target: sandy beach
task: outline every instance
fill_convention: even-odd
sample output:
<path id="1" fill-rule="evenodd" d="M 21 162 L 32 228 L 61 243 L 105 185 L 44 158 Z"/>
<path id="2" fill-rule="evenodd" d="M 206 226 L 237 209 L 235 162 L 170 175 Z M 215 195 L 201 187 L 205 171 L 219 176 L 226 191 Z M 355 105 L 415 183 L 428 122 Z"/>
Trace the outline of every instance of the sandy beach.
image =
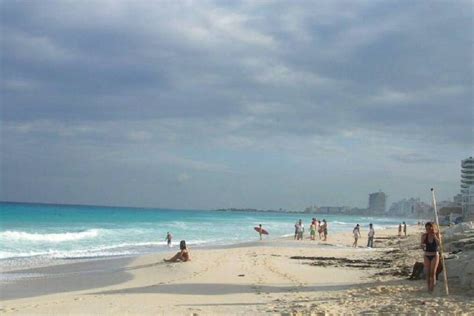
<path id="1" fill-rule="evenodd" d="M 395 230 L 380 230 L 376 232 L 375 249 L 365 248 L 367 238 L 364 230 L 358 248 L 350 248 L 353 240 L 351 233 L 330 235 L 327 242 L 320 241 L 283 239 L 242 244 L 223 249 L 191 250 L 192 261 L 184 263 L 166 263 L 162 260 L 173 253 L 109 260 L 103 260 L 27 270 L 31 277 L 25 280 L 3 283 L 1 313 L 27 315 L 37 314 L 50 315 L 84 314 L 107 315 L 157 315 L 259 314 L 261 313 L 291 315 L 387 313 L 448 314 L 474 314 L 473 290 L 455 278 L 450 279 L 451 296 L 444 295 L 444 285 L 441 281 L 433 294 L 426 293 L 425 280 L 407 280 L 415 261 L 422 261 L 422 253 L 418 247 L 421 228 L 409 226 L 409 237 L 399 239 Z"/>

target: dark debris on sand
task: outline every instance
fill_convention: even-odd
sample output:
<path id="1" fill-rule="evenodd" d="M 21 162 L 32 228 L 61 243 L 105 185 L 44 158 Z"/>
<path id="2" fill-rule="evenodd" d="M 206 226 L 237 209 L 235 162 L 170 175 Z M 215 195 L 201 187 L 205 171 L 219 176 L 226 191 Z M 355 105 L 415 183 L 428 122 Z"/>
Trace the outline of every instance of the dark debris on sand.
<path id="1" fill-rule="evenodd" d="M 388 268 L 391 266 L 392 260 L 388 259 L 350 259 L 346 258 L 326 257 L 317 257 L 295 256 L 291 257 L 291 259 L 304 260 L 311 260 L 310 265 L 326 267 L 327 266 L 345 267 L 358 268 Z"/>
<path id="2" fill-rule="evenodd" d="M 302 260 L 307 260 L 311 262 L 306 262 L 304 263 L 314 266 L 325 267 L 330 266 L 363 269 L 378 269 L 382 271 L 376 273 L 374 276 L 389 276 L 404 277 L 409 275 L 411 271 L 409 266 L 401 265 L 399 264 L 404 255 L 399 249 L 393 249 L 391 250 L 384 251 L 384 255 L 376 258 L 360 259 L 339 258 L 335 257 L 305 256 L 293 256 L 289 259 Z"/>

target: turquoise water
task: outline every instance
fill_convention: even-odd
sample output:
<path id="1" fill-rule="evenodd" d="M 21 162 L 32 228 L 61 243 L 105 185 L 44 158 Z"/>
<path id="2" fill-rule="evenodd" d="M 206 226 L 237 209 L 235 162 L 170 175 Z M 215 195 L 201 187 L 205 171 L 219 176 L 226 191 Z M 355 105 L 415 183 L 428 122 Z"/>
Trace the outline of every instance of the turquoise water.
<path id="1" fill-rule="evenodd" d="M 192 248 L 234 244 L 258 239 L 258 235 L 253 228 L 261 223 L 271 234 L 266 238 L 276 238 L 293 234 L 295 222 L 301 218 L 307 227 L 313 217 L 328 220 L 329 232 L 352 231 L 353 226 L 358 222 L 364 229 L 371 221 L 375 226 L 375 230 L 398 225 L 404 219 L 330 215 L 250 212 L 221 212 L 205 210 L 178 210 L 110 207 L 7 203 L 0 203 L 0 263 L 11 265 L 17 260 L 62 259 L 94 258 L 143 254 L 168 250 L 165 240 L 166 232 L 172 232 L 175 247 L 183 238 Z"/>

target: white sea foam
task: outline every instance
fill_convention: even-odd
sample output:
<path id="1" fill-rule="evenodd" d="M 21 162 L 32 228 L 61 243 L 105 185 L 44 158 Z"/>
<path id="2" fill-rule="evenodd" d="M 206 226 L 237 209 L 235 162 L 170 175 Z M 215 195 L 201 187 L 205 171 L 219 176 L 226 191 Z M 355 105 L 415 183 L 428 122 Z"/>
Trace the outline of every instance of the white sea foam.
<path id="1" fill-rule="evenodd" d="M 98 229 L 85 230 L 87 231 L 77 232 L 55 233 L 48 233 L 44 234 L 38 233 L 31 233 L 20 231 L 6 231 L 0 233 L 0 240 L 5 241 L 21 241 L 44 242 L 58 243 L 60 242 L 71 241 L 94 238 L 100 234 Z"/>
<path id="2" fill-rule="evenodd" d="M 345 222 L 339 221 L 333 221 L 330 223 L 334 224 L 343 225 L 352 225 L 352 223 Z"/>
<path id="3" fill-rule="evenodd" d="M 0 259 L 28 258 L 40 257 L 54 259 L 86 258 L 96 258 L 108 256 L 119 256 L 135 254 L 138 253 L 133 251 L 128 250 L 118 251 L 113 251 L 111 248 L 111 251 L 96 249 L 91 249 L 71 251 L 59 250 L 52 250 L 51 249 L 44 251 L 37 251 L 23 252 L 17 253 L 5 251 L 0 251 Z"/>
<path id="4" fill-rule="evenodd" d="M 143 252 L 143 248 L 154 247 L 163 247 L 168 244 L 164 241 L 154 241 L 150 242 L 120 243 L 116 244 L 91 247 L 84 249 L 69 250 L 55 249 L 50 249 L 18 252 L 10 251 L 0 251 L 0 259 L 26 258 L 31 257 L 44 257 L 54 259 L 90 258 L 113 256 L 119 256 L 139 254 Z M 202 245 L 208 243 L 213 243 L 213 241 L 205 240 L 190 240 L 186 243 L 191 246 Z"/>
<path id="5" fill-rule="evenodd" d="M 32 251 L 18 252 L 4 251 L 0 251 L 0 259 L 19 258 L 28 257 L 32 257 L 37 256 L 44 255 L 48 252 L 42 251 Z"/>

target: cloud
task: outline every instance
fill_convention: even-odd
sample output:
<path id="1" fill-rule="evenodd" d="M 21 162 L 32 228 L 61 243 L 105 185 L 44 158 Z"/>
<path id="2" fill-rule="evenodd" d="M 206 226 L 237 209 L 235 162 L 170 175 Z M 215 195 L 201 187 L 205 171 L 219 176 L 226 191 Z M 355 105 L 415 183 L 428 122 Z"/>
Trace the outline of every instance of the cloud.
<path id="1" fill-rule="evenodd" d="M 134 172 L 145 177 L 150 167 L 165 184 L 173 184 L 180 174 L 193 175 L 193 183 L 199 179 L 194 172 L 212 174 L 214 184 L 232 183 L 235 191 L 249 182 L 260 183 L 260 177 L 274 174 L 274 170 L 283 170 L 275 183 L 294 177 L 294 183 L 309 170 L 329 182 L 332 175 L 312 164 L 326 165 L 357 178 L 348 164 L 356 162 L 369 174 L 377 174 L 400 163 L 415 166 L 434 158 L 442 147 L 450 150 L 439 160 L 455 162 L 468 155 L 474 141 L 472 126 L 472 2 L 463 0 L 448 4 L 427 2 L 328 1 L 291 3 L 267 1 L 98 2 L 94 4 L 50 2 L 2 2 L 0 27 L 3 51 L 1 57 L 2 151 L 10 154 L 2 165 L 23 172 L 14 156 L 34 157 L 49 154 L 41 149 L 48 148 L 56 154 L 48 158 L 64 167 L 64 173 L 91 170 L 90 174 L 100 174 L 100 166 L 115 166 L 125 178 Z M 31 170 L 52 168 L 48 162 L 28 160 Z M 92 152 L 97 159 L 79 159 L 69 156 L 72 151 L 79 157 L 85 152 Z M 282 184 L 274 194 L 289 200 L 291 196 Z M 201 188 L 211 188 L 211 184 L 200 183 Z M 307 187 L 317 187 L 319 182 L 313 181 Z M 6 177 L 7 186 L 15 181 Z M 128 174 L 123 165 L 133 170 Z M 424 155 L 416 155 L 421 147 Z"/>
<path id="2" fill-rule="evenodd" d="M 416 163 L 414 164 L 423 163 L 436 163 L 445 162 L 441 160 L 433 157 L 428 157 L 424 155 L 416 153 L 408 153 L 404 155 L 392 155 L 392 158 L 398 161 L 405 163 Z"/>

